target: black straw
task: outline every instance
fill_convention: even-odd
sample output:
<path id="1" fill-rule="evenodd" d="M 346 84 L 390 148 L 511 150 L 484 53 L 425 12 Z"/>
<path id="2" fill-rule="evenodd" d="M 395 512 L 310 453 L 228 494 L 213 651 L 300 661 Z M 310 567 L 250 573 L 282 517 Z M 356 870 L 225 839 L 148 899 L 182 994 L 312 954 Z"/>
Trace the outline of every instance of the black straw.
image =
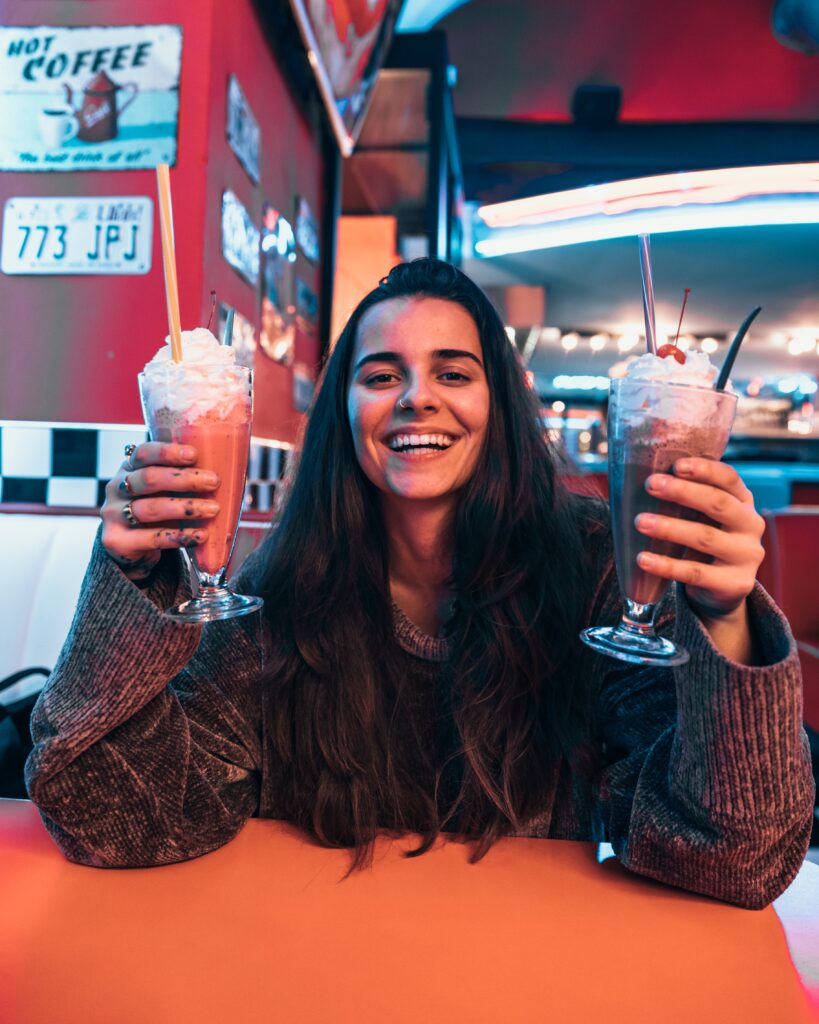
<path id="1" fill-rule="evenodd" d="M 742 343 L 753 321 L 761 311 L 762 307 L 758 306 L 748 315 L 739 328 L 730 346 L 715 384 L 715 390 L 720 391 L 725 389 L 731 371 Z"/>

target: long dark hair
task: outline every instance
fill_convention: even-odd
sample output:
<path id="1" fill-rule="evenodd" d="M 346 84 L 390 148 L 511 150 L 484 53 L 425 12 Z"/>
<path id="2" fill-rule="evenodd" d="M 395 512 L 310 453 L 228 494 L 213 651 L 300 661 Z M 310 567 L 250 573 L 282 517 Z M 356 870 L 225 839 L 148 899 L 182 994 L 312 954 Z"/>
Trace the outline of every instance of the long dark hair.
<path id="1" fill-rule="evenodd" d="M 482 291 L 458 269 L 434 258 L 398 265 L 357 305 L 325 365 L 275 528 L 267 544 L 261 583 L 274 654 L 264 682 L 269 734 L 274 750 L 277 813 L 309 832 L 320 844 L 354 848 L 351 869 L 369 864 L 379 830 L 422 832 L 423 843 L 406 855 L 425 853 L 442 830 L 476 842 L 470 860 L 480 860 L 497 838 L 516 830 L 542 811 L 562 758 L 578 766 L 591 745 L 589 674 L 577 671 L 581 646 L 577 638 L 589 594 L 590 576 L 583 555 L 583 535 L 597 526 L 590 504 L 570 496 L 559 481 L 554 455 L 539 422 L 536 400 L 497 312 Z M 408 296 L 441 298 L 460 304 L 474 318 L 481 340 L 490 395 L 489 424 L 475 473 L 461 493 L 454 521 L 452 584 L 459 598 L 449 637 L 451 657 L 439 670 L 447 692 L 455 741 L 445 764 L 434 765 L 435 787 L 423 784 L 417 771 L 399 763 L 389 743 L 392 716 L 404 693 L 407 657 L 395 641 L 385 532 L 377 493 L 358 465 L 346 409 L 355 338 L 364 313 L 378 302 Z M 447 807 L 439 806 L 445 772 L 455 781 Z"/>

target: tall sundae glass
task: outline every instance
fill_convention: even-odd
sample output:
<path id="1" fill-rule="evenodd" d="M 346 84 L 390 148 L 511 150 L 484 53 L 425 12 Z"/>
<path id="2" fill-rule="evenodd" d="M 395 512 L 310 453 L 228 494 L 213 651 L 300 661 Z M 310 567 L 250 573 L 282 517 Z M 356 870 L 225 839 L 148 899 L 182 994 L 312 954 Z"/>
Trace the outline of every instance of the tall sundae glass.
<path id="1" fill-rule="evenodd" d="M 637 531 L 634 518 L 643 513 L 703 521 L 706 517 L 695 511 L 648 494 L 645 484 L 651 474 L 672 472 L 675 461 L 687 456 L 721 459 L 727 444 L 736 410 L 736 394 L 713 389 L 717 371 L 703 353 L 689 353 L 683 365 L 672 356 L 662 358 L 649 353 L 632 362 L 626 377 L 611 383 L 608 417 L 608 466 L 615 563 L 625 610 L 619 625 L 611 627 L 591 627 L 580 634 L 584 642 L 599 652 L 628 662 L 663 665 L 681 664 L 688 660 L 688 651 L 655 633 L 654 622 L 657 609 L 669 582 L 645 571 L 636 563 L 638 553 L 646 551 L 678 559 L 685 556 L 685 547 L 645 536 Z"/>
<path id="2" fill-rule="evenodd" d="M 210 331 L 200 328 L 181 334 L 183 359 L 174 362 L 169 345 L 163 346 L 139 376 L 140 397 L 151 440 L 194 446 L 199 466 L 217 473 L 221 481 L 211 496 L 219 501 L 220 509 L 214 518 L 200 524 L 185 521 L 185 527 L 200 525 L 207 530 L 207 540 L 189 552 L 183 549 L 183 555 L 190 560 L 198 585 L 198 595 L 165 613 L 191 623 L 226 619 L 254 612 L 264 604 L 261 598 L 234 594 L 225 583 L 226 571 L 235 540 L 243 498 L 249 451 L 252 414 L 252 379 L 250 369 L 236 364 L 234 350 L 220 344 Z"/>

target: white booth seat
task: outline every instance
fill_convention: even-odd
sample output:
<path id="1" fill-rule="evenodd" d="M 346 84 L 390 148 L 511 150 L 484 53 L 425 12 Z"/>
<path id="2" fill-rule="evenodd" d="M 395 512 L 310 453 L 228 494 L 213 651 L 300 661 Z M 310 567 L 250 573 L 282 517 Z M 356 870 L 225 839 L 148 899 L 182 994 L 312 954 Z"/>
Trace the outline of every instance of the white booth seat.
<path id="1" fill-rule="evenodd" d="M 70 626 L 99 521 L 96 516 L 43 515 L 0 513 L 0 548 L 2 552 L 3 578 L 0 590 L 0 681 L 21 670 L 37 667 L 53 668 Z M 41 687 L 44 680 L 41 676 L 20 685 Z"/>

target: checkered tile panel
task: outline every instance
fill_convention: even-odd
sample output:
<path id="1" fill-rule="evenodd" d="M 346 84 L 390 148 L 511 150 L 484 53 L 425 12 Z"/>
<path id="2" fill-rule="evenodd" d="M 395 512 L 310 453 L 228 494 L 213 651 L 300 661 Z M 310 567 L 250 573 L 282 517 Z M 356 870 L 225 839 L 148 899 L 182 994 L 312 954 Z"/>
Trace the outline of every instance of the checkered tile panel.
<path id="1" fill-rule="evenodd" d="M 0 421 L 0 503 L 85 508 L 98 508 L 103 502 L 106 482 L 117 473 L 123 459 L 125 444 L 148 440 L 144 425 L 108 427 L 82 424 L 51 424 L 23 421 Z M 288 451 L 283 447 L 254 440 L 251 445 L 245 508 L 264 512 L 272 510 L 276 487 L 284 474 Z"/>

